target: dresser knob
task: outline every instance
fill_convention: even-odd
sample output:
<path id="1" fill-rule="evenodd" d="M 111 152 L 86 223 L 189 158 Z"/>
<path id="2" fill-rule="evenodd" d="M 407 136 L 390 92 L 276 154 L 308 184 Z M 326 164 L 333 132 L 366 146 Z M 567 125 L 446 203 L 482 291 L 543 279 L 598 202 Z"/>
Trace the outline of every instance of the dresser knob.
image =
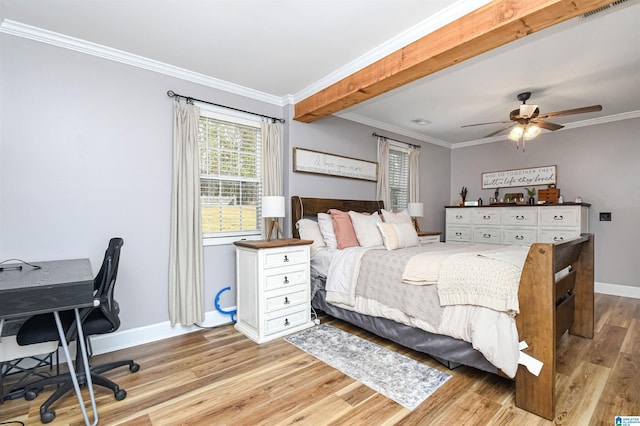
<path id="1" fill-rule="evenodd" d="M 488 220 L 491 219 L 491 216 L 485 215 L 483 217 L 484 220 Z"/>
<path id="2" fill-rule="evenodd" d="M 491 234 L 484 233 L 483 236 L 483 238 L 491 238 Z"/>
<path id="3" fill-rule="evenodd" d="M 516 216 L 516 220 L 524 220 L 524 216 L 518 215 Z"/>
<path id="4" fill-rule="evenodd" d="M 515 238 L 517 240 L 522 240 L 525 238 L 521 235 L 516 235 Z"/>
<path id="5" fill-rule="evenodd" d="M 555 215 L 554 218 L 554 220 L 563 220 L 563 216 L 561 215 Z"/>
<path id="6" fill-rule="evenodd" d="M 284 303 L 286 305 L 290 304 L 290 302 L 287 296 L 286 298 L 285 296 Z"/>
<path id="7" fill-rule="evenodd" d="M 289 326 L 290 324 L 289 320 L 286 318 L 285 319 L 284 326 Z"/>
<path id="8" fill-rule="evenodd" d="M 290 261 L 289 260 L 287 256 L 288 255 L 285 255 L 283 260 L 285 263 Z"/>
<path id="9" fill-rule="evenodd" d="M 285 276 L 283 282 L 284 284 L 288 284 L 289 282 L 288 278 L 289 277 Z"/>
<path id="10" fill-rule="evenodd" d="M 563 237 L 554 237 L 554 241 L 563 241 Z"/>

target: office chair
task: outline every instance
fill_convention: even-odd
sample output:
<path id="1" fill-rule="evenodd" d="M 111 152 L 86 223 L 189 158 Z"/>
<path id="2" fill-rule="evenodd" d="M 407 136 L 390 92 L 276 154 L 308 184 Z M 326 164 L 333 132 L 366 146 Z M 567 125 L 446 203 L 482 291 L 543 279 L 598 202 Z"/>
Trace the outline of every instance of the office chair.
<path id="1" fill-rule="evenodd" d="M 114 297 L 114 289 L 118 268 L 121 248 L 124 243 L 122 238 L 111 238 L 101 268 L 94 280 L 94 306 L 80 310 L 80 316 L 87 346 L 90 347 L 89 339 L 91 335 L 110 333 L 118 329 L 120 325 L 119 312 L 119 306 Z M 35 399 L 45 386 L 53 384 L 59 385 L 57 389 L 40 407 L 40 416 L 43 423 L 50 423 L 55 417 L 55 411 L 49 408 L 52 404 L 69 391 L 73 390 L 73 383 L 69 372 L 52 377 L 40 380 L 25 386 L 25 399 L 30 400 Z M 59 340 L 57 328 L 53 314 L 40 314 L 32 317 L 25 322 L 18 331 L 17 338 L 18 344 L 25 345 L 52 340 Z M 100 374 L 118 367 L 128 365 L 131 372 L 139 371 L 139 365 L 132 360 L 123 360 L 90 367 L 91 378 L 94 385 L 98 385 L 111 389 L 116 400 L 123 400 L 126 396 L 126 391 L 113 382 Z M 77 338 L 77 333 L 74 310 L 59 312 L 62 325 L 67 337 L 67 342 Z M 76 350 L 76 374 L 79 383 L 83 385 L 87 383 L 80 350 Z"/>

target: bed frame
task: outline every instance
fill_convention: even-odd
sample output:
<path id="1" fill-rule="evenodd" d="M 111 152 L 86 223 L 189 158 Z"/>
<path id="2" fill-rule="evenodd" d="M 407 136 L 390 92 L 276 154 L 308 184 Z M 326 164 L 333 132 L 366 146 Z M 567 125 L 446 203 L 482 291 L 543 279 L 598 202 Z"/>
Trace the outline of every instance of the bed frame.
<path id="1" fill-rule="evenodd" d="M 519 365 L 515 380 L 515 392 L 516 406 L 550 420 L 555 417 L 556 394 L 555 390 L 557 342 L 567 329 L 570 334 L 593 339 L 594 331 L 594 239 L 593 234 L 583 234 L 578 238 L 559 244 L 536 243 L 531 246 L 522 272 L 519 290 L 520 312 L 515 319 L 520 341 L 525 341 L 529 347 L 525 352 L 544 364 L 539 376 L 532 375 L 523 365 Z M 293 196 L 291 201 L 293 237 L 300 238 L 294 223 L 306 216 L 314 216 L 331 208 L 347 211 L 372 212 L 383 208 L 383 201 L 344 200 L 320 198 L 306 198 Z M 422 344 L 406 344 L 398 341 L 398 335 L 411 328 L 401 324 L 395 332 L 389 332 L 387 327 L 376 327 L 376 319 L 327 305 L 330 315 L 339 317 L 348 321 L 355 317 L 368 317 L 357 320 L 357 325 L 385 338 L 398 342 L 422 352 L 431 353 L 423 348 L 425 342 L 433 335 L 425 332 L 426 339 L 410 339 L 417 342 L 422 340 Z M 571 265 L 570 273 L 556 282 L 555 273 L 564 269 Z M 463 360 L 462 364 L 476 366 Z M 447 338 L 465 344 L 456 339 Z"/>

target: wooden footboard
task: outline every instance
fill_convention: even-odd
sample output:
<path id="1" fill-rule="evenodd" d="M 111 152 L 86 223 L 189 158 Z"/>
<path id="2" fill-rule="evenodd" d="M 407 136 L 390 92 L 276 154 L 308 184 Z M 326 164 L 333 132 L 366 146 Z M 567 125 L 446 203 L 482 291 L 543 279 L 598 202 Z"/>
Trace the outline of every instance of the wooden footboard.
<path id="1" fill-rule="evenodd" d="M 533 244 L 530 249 L 522 273 L 519 291 L 520 314 L 515 318 L 520 340 L 526 342 L 529 347 L 525 352 L 542 362 L 543 366 L 539 376 L 532 375 L 523 365 L 519 365 L 516 377 L 516 406 L 550 420 L 555 417 L 556 343 L 562 334 L 568 329 L 569 333 L 588 338 L 593 338 L 594 328 L 594 238 L 592 234 L 583 234 L 580 238 L 560 244 Z M 570 273 L 556 281 L 555 273 L 566 268 L 571 265 Z"/>

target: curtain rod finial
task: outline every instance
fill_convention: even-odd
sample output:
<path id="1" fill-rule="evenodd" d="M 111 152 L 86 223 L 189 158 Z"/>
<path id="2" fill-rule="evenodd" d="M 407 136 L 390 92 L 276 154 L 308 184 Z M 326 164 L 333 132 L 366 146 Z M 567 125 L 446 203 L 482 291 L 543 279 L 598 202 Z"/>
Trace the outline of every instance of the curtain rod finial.
<path id="1" fill-rule="evenodd" d="M 170 97 L 175 97 L 176 93 L 171 90 L 169 90 L 168 92 L 167 90 L 167 95 Z"/>

